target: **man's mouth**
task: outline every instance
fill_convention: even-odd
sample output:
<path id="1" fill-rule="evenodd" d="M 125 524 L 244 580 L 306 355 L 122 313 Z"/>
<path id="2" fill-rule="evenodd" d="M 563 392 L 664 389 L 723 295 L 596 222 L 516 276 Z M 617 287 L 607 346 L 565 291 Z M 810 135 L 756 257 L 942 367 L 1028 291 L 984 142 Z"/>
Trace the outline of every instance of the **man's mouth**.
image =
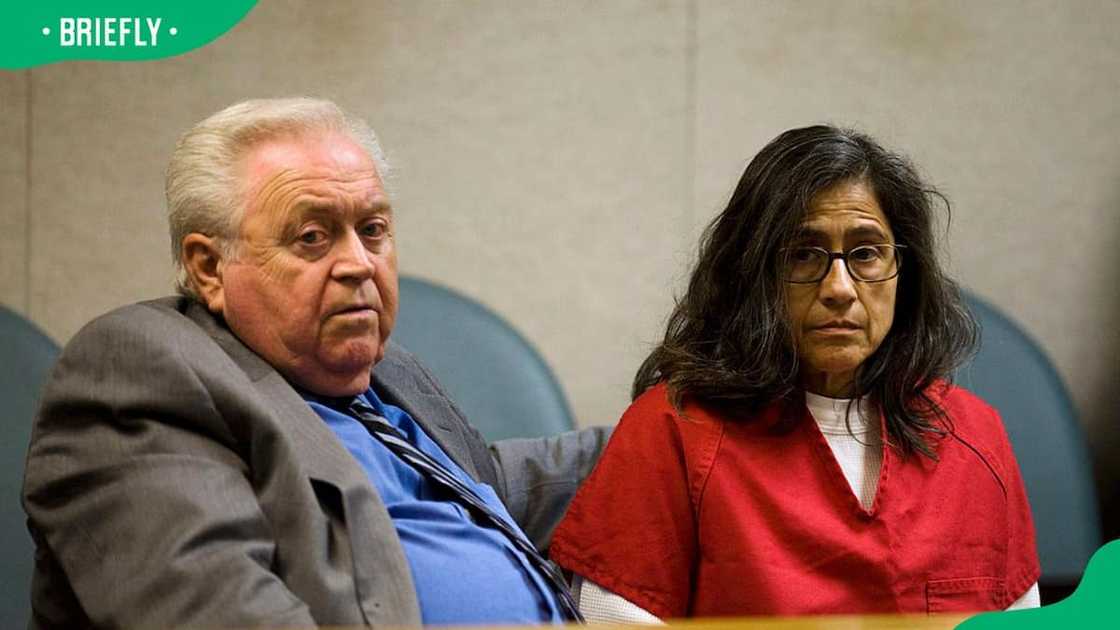
<path id="1" fill-rule="evenodd" d="M 334 315 L 361 314 L 376 312 L 372 305 L 366 304 L 358 304 L 356 305 L 347 306 L 336 310 L 331 314 Z"/>

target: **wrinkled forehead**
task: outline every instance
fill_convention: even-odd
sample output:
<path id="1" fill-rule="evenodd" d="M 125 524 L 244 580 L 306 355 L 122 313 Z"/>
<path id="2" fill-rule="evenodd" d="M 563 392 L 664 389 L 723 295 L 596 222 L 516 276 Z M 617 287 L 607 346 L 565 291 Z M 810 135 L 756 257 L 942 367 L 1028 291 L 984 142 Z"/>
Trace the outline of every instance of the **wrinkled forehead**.
<path id="1" fill-rule="evenodd" d="M 255 143 L 248 148 L 241 160 L 242 174 L 247 182 L 269 178 L 279 172 L 291 172 L 320 177 L 372 177 L 380 182 L 381 178 L 372 159 L 361 146 L 344 133 L 328 132 L 307 132 L 264 139 Z"/>
<path id="2" fill-rule="evenodd" d="M 244 206 L 250 216 L 261 209 L 278 218 L 311 208 L 321 212 L 334 209 L 339 212 L 374 211 L 388 211 L 389 202 L 374 161 L 360 146 L 347 136 L 340 134 L 329 134 L 271 139 L 254 146 L 245 156 L 242 163 L 242 178 Z"/>
<path id="3" fill-rule="evenodd" d="M 818 233 L 826 235 L 859 235 L 890 237 L 892 233 L 889 221 L 880 204 L 877 196 L 870 186 L 861 180 L 842 182 L 822 190 L 812 198 L 797 231 L 802 235 L 809 235 Z"/>

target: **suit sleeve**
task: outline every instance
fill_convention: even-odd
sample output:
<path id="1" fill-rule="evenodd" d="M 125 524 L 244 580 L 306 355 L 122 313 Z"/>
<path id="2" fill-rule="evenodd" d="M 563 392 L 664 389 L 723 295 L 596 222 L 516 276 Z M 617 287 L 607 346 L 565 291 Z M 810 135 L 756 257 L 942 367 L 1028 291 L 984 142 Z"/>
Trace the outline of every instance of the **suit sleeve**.
<path id="1" fill-rule="evenodd" d="M 511 514 L 536 546 L 543 551 L 548 549 L 554 530 L 567 509 L 578 487 L 595 465 L 608 439 L 611 429 L 607 427 L 596 427 L 543 438 L 502 440 L 491 445 L 491 452 L 504 502 Z"/>
<path id="2" fill-rule="evenodd" d="M 78 606 L 90 624 L 99 627 L 246 626 L 312 626 L 316 623 L 305 606 L 272 571 L 275 548 L 269 525 L 260 508 L 236 441 L 214 406 L 199 372 L 182 360 L 173 334 L 112 314 L 88 326 L 67 347 L 53 373 L 34 427 L 24 482 L 24 504 L 37 545 L 36 588 L 63 584 L 61 599 L 37 599 L 33 626 L 54 627 L 66 606 Z"/>
<path id="3" fill-rule="evenodd" d="M 694 569 L 698 552 L 696 514 L 693 498 L 696 475 L 690 475 L 686 444 L 688 433 L 705 431 L 699 424 L 677 419 L 665 398 L 663 387 L 650 390 L 634 403 L 623 416 L 598 465 L 577 494 L 554 537 L 551 555 L 561 566 L 663 619 L 688 615 Z"/>

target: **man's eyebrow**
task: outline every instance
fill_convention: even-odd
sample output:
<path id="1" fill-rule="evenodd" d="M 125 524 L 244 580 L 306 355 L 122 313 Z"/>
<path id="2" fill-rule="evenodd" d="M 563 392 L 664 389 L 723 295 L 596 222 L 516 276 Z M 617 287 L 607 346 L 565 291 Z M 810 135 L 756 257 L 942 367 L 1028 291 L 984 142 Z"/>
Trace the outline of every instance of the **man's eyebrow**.
<path id="1" fill-rule="evenodd" d="M 296 204 L 290 215 L 298 220 L 305 220 L 309 218 L 328 218 L 348 213 L 328 204 L 323 204 L 310 200 Z M 386 200 L 377 200 L 356 210 L 357 214 L 392 214 L 392 205 Z"/>
<path id="2" fill-rule="evenodd" d="M 332 209 L 328 206 L 314 203 L 314 202 L 298 203 L 291 214 L 295 217 L 301 220 L 309 218 L 314 218 L 327 216 L 333 214 Z"/>
<path id="3" fill-rule="evenodd" d="M 388 199 L 379 199 L 371 203 L 367 208 L 367 210 L 381 214 L 391 214 L 393 210 L 392 205 Z"/>

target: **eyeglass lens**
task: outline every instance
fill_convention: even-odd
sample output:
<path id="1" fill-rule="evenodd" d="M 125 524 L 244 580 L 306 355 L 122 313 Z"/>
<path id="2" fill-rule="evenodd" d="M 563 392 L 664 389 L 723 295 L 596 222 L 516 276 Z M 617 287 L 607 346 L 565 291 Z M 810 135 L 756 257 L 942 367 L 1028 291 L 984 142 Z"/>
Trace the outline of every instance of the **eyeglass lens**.
<path id="1" fill-rule="evenodd" d="M 896 273 L 897 269 L 898 256 L 895 248 L 890 245 L 867 245 L 854 248 L 843 254 L 842 258 L 847 266 L 849 273 L 859 280 L 868 281 L 878 281 L 888 279 Z M 787 272 L 787 280 L 794 282 L 816 282 L 826 277 L 830 265 L 835 256 L 823 249 L 812 247 L 797 247 L 790 250 Z"/>

